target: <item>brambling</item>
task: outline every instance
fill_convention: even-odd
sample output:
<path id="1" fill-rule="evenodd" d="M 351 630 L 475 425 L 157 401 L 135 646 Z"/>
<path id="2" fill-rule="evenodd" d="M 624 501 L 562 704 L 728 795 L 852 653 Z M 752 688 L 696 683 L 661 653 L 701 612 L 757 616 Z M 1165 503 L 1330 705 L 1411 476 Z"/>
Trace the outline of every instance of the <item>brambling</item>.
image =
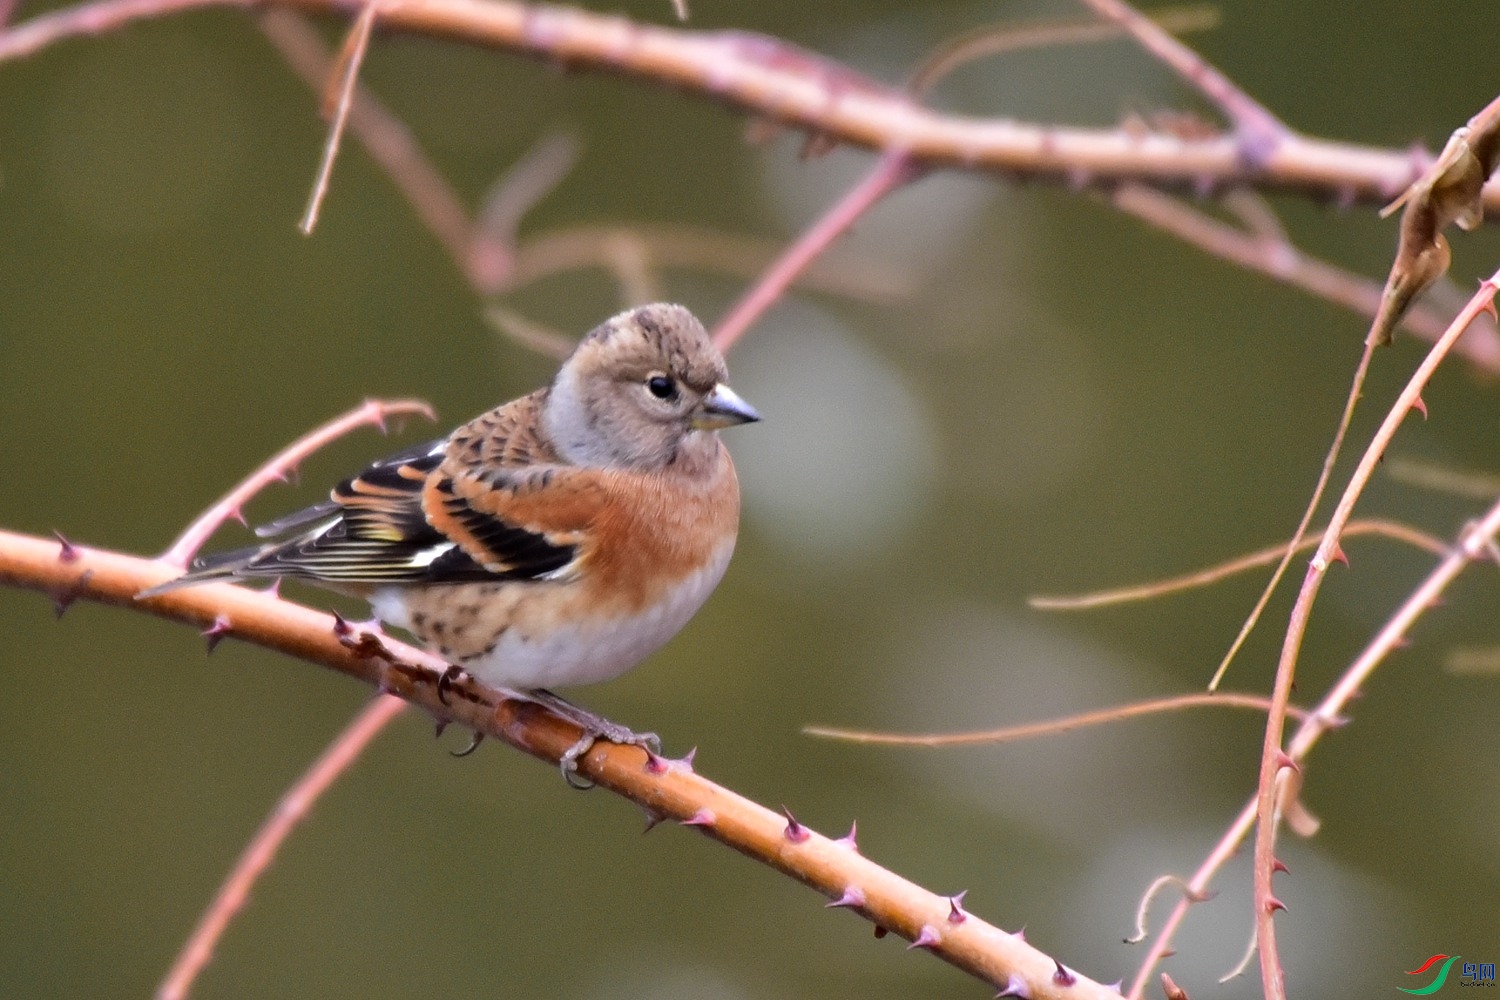
<path id="1" fill-rule="evenodd" d="M 656 303 L 618 314 L 585 336 L 548 386 L 481 415 L 440 440 L 395 454 L 332 488 L 330 499 L 256 529 L 276 541 L 196 560 L 190 572 L 141 596 L 209 580 L 294 577 L 367 599 L 380 620 L 407 631 L 477 680 L 545 703 L 583 727 L 585 736 L 563 761 L 565 776 L 596 738 L 635 743 L 654 742 L 575 707 L 545 689 L 607 681 L 634 667 L 682 629 L 724 575 L 736 541 L 740 496 L 734 466 L 717 430 L 761 419 L 755 410 L 728 387 L 725 362 L 698 320 L 682 306 Z"/>

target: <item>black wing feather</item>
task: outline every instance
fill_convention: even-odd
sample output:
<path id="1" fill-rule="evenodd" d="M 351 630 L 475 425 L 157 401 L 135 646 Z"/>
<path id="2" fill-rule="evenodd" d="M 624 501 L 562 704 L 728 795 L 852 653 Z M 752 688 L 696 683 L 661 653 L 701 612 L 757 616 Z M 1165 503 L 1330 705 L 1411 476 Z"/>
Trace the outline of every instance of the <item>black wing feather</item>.
<path id="1" fill-rule="evenodd" d="M 488 551 L 502 561 L 484 566 L 428 522 L 422 506 L 422 491 L 431 473 L 445 461 L 445 442 L 438 440 L 408 449 L 367 467 L 359 475 L 341 482 L 331 491 L 330 499 L 285 516 L 256 529 L 262 537 L 293 534 L 261 545 L 207 556 L 194 561 L 191 572 L 141 596 L 212 579 L 292 576 L 335 585 L 413 584 L 535 579 L 565 566 L 575 558 L 575 546 L 554 544 L 544 536 L 476 510 L 451 492 L 451 479 L 440 483 L 445 510 Z"/>

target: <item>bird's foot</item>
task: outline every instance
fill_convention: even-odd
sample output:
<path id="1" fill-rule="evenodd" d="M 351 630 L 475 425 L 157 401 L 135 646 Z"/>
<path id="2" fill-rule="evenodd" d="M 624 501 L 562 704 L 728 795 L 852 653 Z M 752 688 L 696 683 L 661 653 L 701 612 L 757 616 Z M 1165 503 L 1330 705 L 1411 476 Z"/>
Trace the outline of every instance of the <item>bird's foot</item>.
<path id="1" fill-rule="evenodd" d="M 559 759 L 559 765 L 564 778 L 572 788 L 583 790 L 593 787 L 593 782 L 578 775 L 578 761 L 601 739 L 620 745 L 640 746 L 653 754 L 660 753 L 660 739 L 655 732 L 638 733 L 573 704 L 550 691 L 537 689 L 526 693 L 529 699 L 543 705 L 556 714 L 578 726 L 583 734 Z"/>

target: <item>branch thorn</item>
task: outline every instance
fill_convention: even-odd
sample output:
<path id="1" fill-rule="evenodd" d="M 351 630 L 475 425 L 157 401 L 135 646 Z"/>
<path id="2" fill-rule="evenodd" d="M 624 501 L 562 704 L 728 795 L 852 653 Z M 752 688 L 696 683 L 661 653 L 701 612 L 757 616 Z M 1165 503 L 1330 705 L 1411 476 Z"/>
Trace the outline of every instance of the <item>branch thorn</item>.
<path id="1" fill-rule="evenodd" d="M 54 530 L 53 534 L 60 546 L 58 556 L 59 561 L 63 563 L 73 563 L 80 557 L 80 553 L 70 540 L 63 535 L 60 531 Z"/>
<path id="2" fill-rule="evenodd" d="M 948 898 L 950 910 L 947 919 L 950 924 L 961 924 L 966 920 L 968 915 L 961 905 L 968 891 L 967 889 L 958 892 Z"/>
<path id="3" fill-rule="evenodd" d="M 231 632 L 231 621 L 226 615 L 220 614 L 215 616 L 212 623 L 199 634 L 205 638 L 208 653 L 212 653 L 223 638 Z"/>
<path id="4" fill-rule="evenodd" d="M 680 821 L 683 826 L 696 826 L 710 828 L 716 824 L 717 820 L 716 814 L 712 810 L 706 808 L 700 808 L 691 816 Z"/>
<path id="5" fill-rule="evenodd" d="M 860 908 L 866 905 L 867 900 L 864 892 L 858 887 L 851 884 L 845 888 L 840 897 L 825 904 L 825 908 Z"/>
<path id="6" fill-rule="evenodd" d="M 642 831 L 643 836 L 653 830 L 667 818 L 666 814 L 651 808 L 642 806 L 645 817 L 645 825 Z"/>
<path id="7" fill-rule="evenodd" d="M 1002 998 L 1018 998 L 1018 1000 L 1030 1000 L 1032 995 L 1030 989 L 1025 980 L 1015 973 L 1011 973 L 1005 987 L 995 995 L 996 1000 L 1002 1000 Z"/>
<path id="8" fill-rule="evenodd" d="M 789 842 L 799 844 L 808 840 L 811 835 L 807 828 L 802 825 L 784 804 L 781 809 L 787 820 L 784 835 Z"/>
<path id="9" fill-rule="evenodd" d="M 80 593 L 94 574 L 94 570 L 90 569 L 84 571 L 71 586 L 52 592 L 55 618 L 60 619 L 77 599 Z"/>
<path id="10" fill-rule="evenodd" d="M 915 939 L 907 945 L 907 950 L 920 949 L 937 950 L 941 943 L 940 935 L 936 927 L 924 923 Z"/>

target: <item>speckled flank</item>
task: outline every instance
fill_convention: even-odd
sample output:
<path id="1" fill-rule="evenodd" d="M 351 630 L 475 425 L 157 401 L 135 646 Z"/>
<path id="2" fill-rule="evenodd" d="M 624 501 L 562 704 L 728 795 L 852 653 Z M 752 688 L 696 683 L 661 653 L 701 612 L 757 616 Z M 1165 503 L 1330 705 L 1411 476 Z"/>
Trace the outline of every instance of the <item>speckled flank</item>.
<path id="1" fill-rule="evenodd" d="M 411 631 L 446 658 L 493 685 L 525 688 L 580 685 L 612 679 L 641 662 L 681 629 L 713 591 L 727 567 L 734 545 L 733 536 L 722 542 L 700 570 L 690 574 L 656 602 L 633 609 L 618 607 L 619 614 L 597 614 L 597 607 L 579 607 L 589 600 L 589 591 L 562 583 L 534 582 L 459 585 L 404 591 L 386 587 L 370 600 L 382 619 Z"/>

